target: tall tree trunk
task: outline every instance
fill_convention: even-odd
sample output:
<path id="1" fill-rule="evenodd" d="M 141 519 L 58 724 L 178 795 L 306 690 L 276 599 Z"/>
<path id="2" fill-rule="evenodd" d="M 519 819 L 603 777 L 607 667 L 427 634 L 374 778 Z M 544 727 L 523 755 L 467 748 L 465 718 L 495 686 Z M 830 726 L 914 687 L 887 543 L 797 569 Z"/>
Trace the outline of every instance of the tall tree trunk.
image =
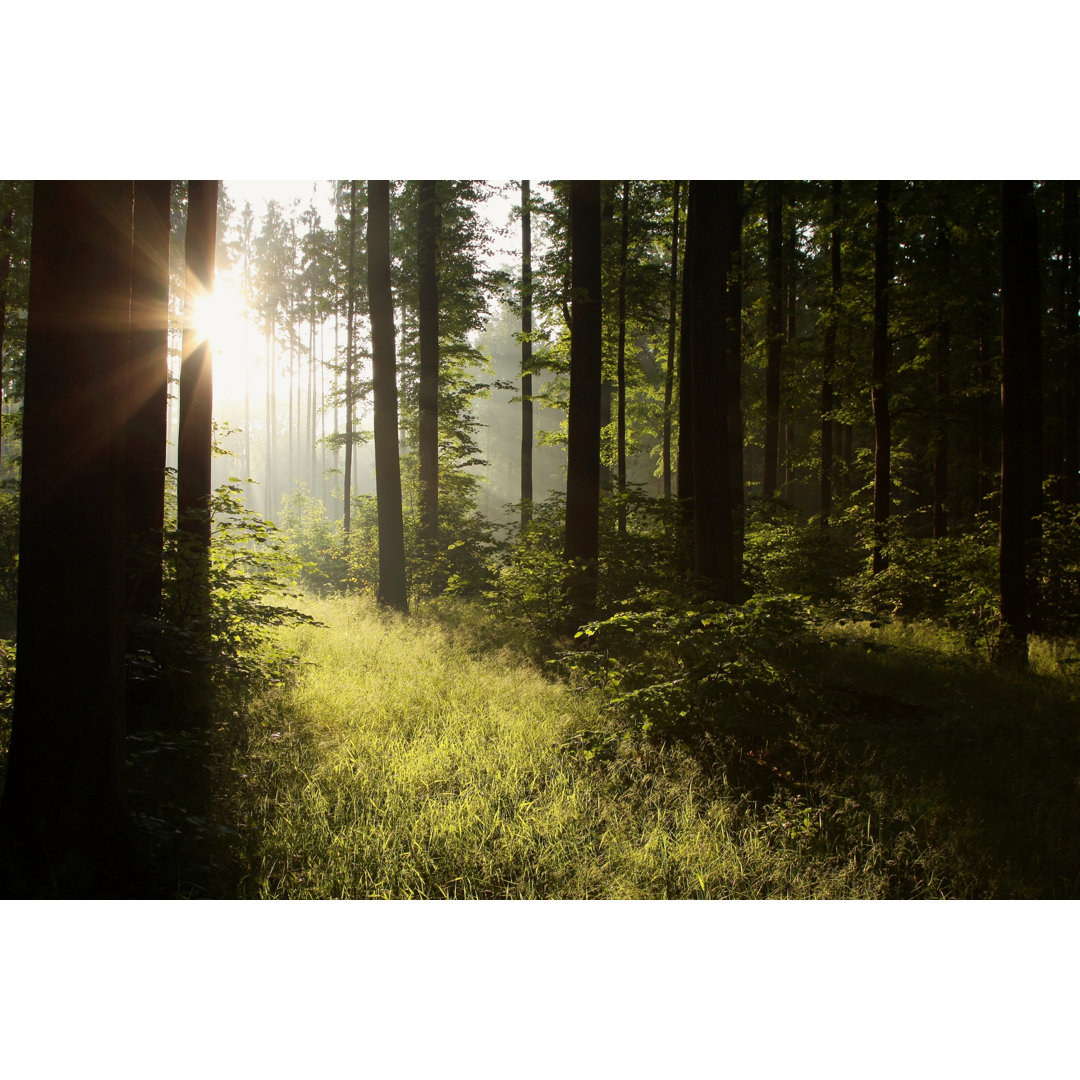
<path id="1" fill-rule="evenodd" d="M 185 297 L 182 362 L 180 379 L 177 494 L 178 522 L 181 528 L 198 541 L 198 546 L 208 554 L 210 541 L 209 503 L 211 490 L 212 407 L 212 358 L 209 341 L 200 337 L 193 315 L 201 299 L 211 294 L 213 289 L 217 218 L 218 181 L 188 181 L 188 213 L 185 237 Z"/>
<path id="2" fill-rule="evenodd" d="M 394 318 L 391 281 L 389 181 L 368 180 L 368 271 L 371 325 L 374 414 L 374 436 L 379 547 L 379 602 L 403 613 L 408 611 L 406 581 L 399 450 Z"/>
<path id="3" fill-rule="evenodd" d="M 934 442 L 933 497 L 933 535 L 936 540 L 948 535 L 948 497 L 949 443 L 946 411 L 950 389 L 949 371 L 950 329 L 944 299 L 940 299 L 935 317 L 935 340 L 934 344 L 937 424 Z M 938 249 L 943 264 L 941 285 L 947 294 L 950 284 L 950 248 L 946 223 L 942 219 L 938 225 Z"/>
<path id="4" fill-rule="evenodd" d="M 1036 462 L 1027 443 L 1041 441 L 1041 427 L 1029 427 L 1037 414 L 1027 401 L 1037 388 L 1033 375 L 1041 364 L 1037 220 L 1031 181 L 1004 181 L 1001 193 L 1001 233 L 1002 267 L 1001 290 L 1002 336 L 1002 455 L 1000 533 L 1001 626 L 999 636 L 999 656 L 1005 661 L 1026 664 L 1029 617 L 1027 573 L 1032 563 L 1031 496 L 1032 478 L 1030 473 Z"/>
<path id="5" fill-rule="evenodd" d="M 735 440 L 730 429 L 733 414 L 730 405 L 732 382 L 729 366 L 733 309 L 737 300 L 732 295 L 733 263 L 738 251 L 737 228 L 741 226 L 740 185 L 730 182 L 690 181 L 686 240 L 684 332 L 688 337 L 693 393 L 688 403 L 693 495 L 694 571 L 704 590 L 728 601 L 738 598 L 737 552 L 733 482 L 735 474 L 730 458 Z M 732 221 L 732 202 L 738 213 Z"/>
<path id="6" fill-rule="evenodd" d="M 521 426 L 520 473 L 521 531 L 525 530 L 531 521 L 533 494 L 533 449 L 534 433 L 532 369 L 532 335 L 533 323 L 532 300 L 531 217 L 530 184 L 529 180 L 521 180 L 522 287 L 521 292 L 522 316 L 521 370 L 522 398 Z"/>
<path id="7" fill-rule="evenodd" d="M 346 359 L 345 368 L 345 438 L 343 491 L 344 495 L 343 524 L 346 546 L 351 528 L 351 497 L 353 446 L 353 386 L 355 311 L 355 261 L 356 239 L 356 180 L 350 180 L 349 244 L 349 261 L 347 271 Z"/>
<path id="8" fill-rule="evenodd" d="M 743 181 L 724 181 L 721 186 L 721 202 L 720 253 L 726 286 L 723 295 L 722 317 L 724 388 L 727 412 L 727 457 L 730 474 L 734 542 L 733 595 L 738 598 L 742 588 L 742 567 L 745 525 L 744 439 L 741 382 L 742 352 L 742 281 L 741 250 Z"/>
<path id="9" fill-rule="evenodd" d="M 574 627 L 592 619 L 596 610 L 599 539 L 599 474 L 602 362 L 602 260 L 600 183 L 596 181 L 572 181 L 570 189 L 570 228 L 572 283 L 572 319 L 568 429 L 565 558 L 573 563 L 568 582 L 571 608 L 570 621 Z"/>
<path id="10" fill-rule="evenodd" d="M 778 490 L 781 349 L 783 338 L 783 324 L 781 304 L 783 277 L 783 194 L 781 182 L 767 181 L 766 188 L 768 254 L 767 267 L 766 348 L 767 352 L 765 409 L 764 471 L 763 498 L 773 498 Z"/>
<path id="11" fill-rule="evenodd" d="M 626 339 L 627 269 L 629 238 L 629 216 L 630 188 L 629 181 L 624 180 L 622 187 L 622 214 L 619 263 L 617 365 L 617 419 L 616 428 L 617 450 L 617 485 L 620 498 L 617 519 L 618 534 L 623 537 L 626 532 L 626 509 L 624 499 L 627 485 L 626 464 L 626 372 L 625 367 Z"/>
<path id="12" fill-rule="evenodd" d="M 7 285 L 9 279 L 11 267 L 11 253 L 9 249 L 0 260 L 0 461 L 2 461 L 3 438 L 2 427 L 5 401 L 4 394 L 3 345 L 6 319 Z M 10 245 L 14 232 L 14 210 L 9 210 L 4 216 L 3 223 L 0 230 L 6 237 L 6 243 Z"/>
<path id="13" fill-rule="evenodd" d="M 836 357 L 836 347 L 842 279 L 841 270 L 841 243 L 840 224 L 842 181 L 831 182 L 830 205 L 830 295 L 828 321 L 825 328 L 821 396 L 821 462 L 820 495 L 822 526 L 827 525 L 832 509 L 833 438 L 835 426 L 833 411 L 835 407 L 833 382 Z"/>
<path id="14" fill-rule="evenodd" d="M 130 411 L 132 353 L 128 346 L 133 198 L 133 182 L 39 182 L 34 190 L 24 409 L 18 604 L 18 649 L 11 748 L 0 822 L 0 894 L 8 896 L 108 897 L 119 894 L 129 868 L 121 758 L 124 723 L 124 422 Z M 78 558 L 58 557 L 58 542 L 69 535 L 79 537 Z"/>
<path id="15" fill-rule="evenodd" d="M 159 614 L 162 584 L 162 541 L 167 434 L 169 253 L 170 229 L 170 181 L 135 181 L 134 190 L 133 233 L 130 300 L 131 402 L 133 412 L 127 432 L 125 459 L 127 513 L 125 523 L 125 549 L 128 562 L 128 611 L 151 619 Z"/>
<path id="16" fill-rule="evenodd" d="M 185 239 L 185 295 L 182 360 L 179 390 L 179 430 L 177 446 L 177 516 L 180 546 L 178 571 L 179 585 L 196 628 L 199 655 L 209 656 L 210 566 L 211 519 L 210 514 L 212 451 L 212 355 L 209 340 L 201 338 L 196 316 L 200 302 L 213 292 L 217 219 L 218 181 L 188 181 L 188 212 Z M 185 689 L 185 708 L 190 721 L 201 724 L 209 720 L 210 695 L 209 668 L 201 662 L 195 664 Z"/>
<path id="17" fill-rule="evenodd" d="M 665 370 L 662 446 L 662 472 L 663 496 L 670 499 L 672 493 L 671 443 L 672 439 L 672 418 L 671 414 L 674 389 L 676 332 L 679 294 L 678 290 L 680 227 L 680 182 L 676 180 L 673 185 L 672 241 L 671 246 L 672 252 L 669 282 L 669 305 L 666 372 Z"/>
<path id="18" fill-rule="evenodd" d="M 419 347 L 418 428 L 420 541 L 432 548 L 438 541 L 438 448 L 439 318 L 438 239 L 440 223 L 439 206 L 435 180 L 427 180 L 419 182 L 418 203 L 418 325 Z"/>
<path id="19" fill-rule="evenodd" d="M 872 573 L 877 574 L 885 568 L 888 560 L 885 548 L 887 524 L 890 516 L 891 434 L 888 392 L 889 367 L 888 308 L 888 292 L 892 278 L 889 226 L 890 181 L 882 180 L 877 183 L 874 277 L 873 337 L 871 391 L 875 433 L 873 517 L 874 525 L 874 539 L 872 555 Z"/>
<path id="20" fill-rule="evenodd" d="M 1066 337 L 1063 449 L 1062 459 L 1063 471 L 1062 497 L 1068 503 L 1074 505 L 1080 502 L 1080 212 L 1078 208 L 1078 184 L 1076 180 L 1065 180 L 1063 184 L 1063 210 L 1066 314 L 1064 329 Z"/>

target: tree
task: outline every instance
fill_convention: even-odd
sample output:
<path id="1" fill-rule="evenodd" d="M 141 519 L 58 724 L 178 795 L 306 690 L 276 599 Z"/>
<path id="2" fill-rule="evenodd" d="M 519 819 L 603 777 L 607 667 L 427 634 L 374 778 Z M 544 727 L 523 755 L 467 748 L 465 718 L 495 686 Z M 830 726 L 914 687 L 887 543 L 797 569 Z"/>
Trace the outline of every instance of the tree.
<path id="1" fill-rule="evenodd" d="M 595 614 L 598 578 L 599 528 L 599 476 L 602 366 L 601 194 L 599 182 L 577 180 L 570 183 L 571 316 L 570 395 L 568 418 L 566 517 L 564 557 L 572 564 L 569 581 L 572 625 L 576 626 L 590 619 Z"/>
<path id="2" fill-rule="evenodd" d="M 772 498 L 778 491 L 780 397 L 780 355 L 783 342 L 783 324 L 781 304 L 783 259 L 783 195 L 781 183 L 768 180 L 766 187 L 768 246 L 768 284 L 766 326 L 767 367 L 766 372 L 766 403 L 763 496 Z"/>
<path id="3" fill-rule="evenodd" d="M 672 433 L 671 413 L 675 380 L 675 349 L 679 294 L 680 194 L 680 181 L 674 181 L 672 199 L 672 222 L 668 309 L 668 329 L 664 389 L 664 405 L 662 439 L 662 490 L 665 498 L 670 498 L 672 491 L 671 447 Z"/>
<path id="4" fill-rule="evenodd" d="M 530 181 L 521 180 L 522 281 L 521 288 L 521 392 L 522 396 L 520 474 L 521 530 L 526 529 L 531 519 L 533 494 L 533 451 L 534 429 L 533 416 L 532 351 L 533 315 L 532 282 Z"/>
<path id="5" fill-rule="evenodd" d="M 890 182 L 884 179 L 877 182 L 874 260 L 874 291 L 871 389 L 874 423 L 874 485 L 873 508 L 874 536 L 872 555 L 872 570 L 876 575 L 887 566 L 885 531 L 891 508 L 891 430 L 888 393 L 889 359 L 888 299 L 892 276 L 889 225 Z"/>
<path id="6" fill-rule="evenodd" d="M 389 182 L 368 180 L 368 271 L 371 322 L 376 478 L 379 546 L 379 576 L 378 599 L 382 603 L 405 614 L 408 610 L 406 584 L 399 453 L 393 298 L 391 285 Z"/>
<path id="7" fill-rule="evenodd" d="M 419 361 L 418 400 L 418 443 L 420 506 L 420 540 L 430 547 L 437 543 L 439 516 L 439 296 L 438 261 L 439 206 L 435 180 L 420 181 L 418 192 L 418 235 L 417 240 Z"/>
<path id="8" fill-rule="evenodd" d="M 836 349 L 842 280 L 840 224 L 842 181 L 832 181 L 830 192 L 830 238 L 829 243 L 830 285 L 824 337 L 821 394 L 821 429 L 820 511 L 822 524 L 826 525 L 832 511 L 834 406 L 834 387 L 833 382 L 836 364 Z"/>
<path id="9" fill-rule="evenodd" d="M 354 359 L 355 321 L 356 204 L 356 180 L 350 180 L 349 219 L 349 242 L 347 272 L 346 354 L 345 367 L 345 450 L 343 483 L 344 503 L 344 512 L 343 528 L 347 544 L 351 526 L 353 439 Z"/>
<path id="10" fill-rule="evenodd" d="M 691 181 L 687 221 L 685 333 L 689 335 L 690 382 L 694 390 L 688 403 L 689 439 L 693 491 L 694 573 L 704 591 L 731 602 L 737 599 L 741 590 L 740 550 L 737 539 L 739 507 L 734 488 L 742 480 L 741 414 L 737 400 L 740 378 L 738 362 L 741 315 L 741 290 L 739 282 L 739 254 L 741 247 L 741 182 Z"/>
<path id="11" fill-rule="evenodd" d="M 1001 186 L 1002 458 L 999 543 L 1001 610 L 998 653 L 1003 661 L 1026 664 L 1029 617 L 1027 574 L 1033 562 L 1033 511 L 1038 509 L 1031 492 L 1039 475 L 1030 442 L 1041 442 L 1041 425 L 1032 426 L 1039 415 L 1038 402 L 1031 402 L 1040 384 L 1034 377 L 1041 363 L 1040 297 L 1037 218 L 1031 181 L 1004 181 Z"/>
<path id="12" fill-rule="evenodd" d="M 130 331 L 131 403 L 133 414 L 126 434 L 125 467 L 127 487 L 125 529 L 129 587 L 128 610 L 151 619 L 158 615 L 161 597 L 168 392 L 168 326 L 170 206 L 170 181 L 135 181 L 134 190 Z"/>
<path id="13" fill-rule="evenodd" d="M 8 894 L 23 895 L 104 896 L 118 892 L 128 868 L 120 753 L 124 728 L 124 438 L 135 372 L 128 344 L 132 238 L 133 182 L 104 182 L 40 182 L 35 185 L 24 414 L 18 626 L 19 658 L 16 675 L 13 729 L 2 820 Z M 79 538 L 79 557 L 57 557 L 59 539 L 73 531 Z"/>

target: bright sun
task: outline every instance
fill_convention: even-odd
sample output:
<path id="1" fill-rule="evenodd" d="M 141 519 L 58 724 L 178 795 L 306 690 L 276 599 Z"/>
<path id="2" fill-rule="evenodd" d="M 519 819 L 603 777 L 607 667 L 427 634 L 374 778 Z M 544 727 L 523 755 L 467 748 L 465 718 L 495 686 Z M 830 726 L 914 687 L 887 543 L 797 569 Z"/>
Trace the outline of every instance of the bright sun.
<path id="1" fill-rule="evenodd" d="M 258 354 L 259 338 L 251 323 L 247 302 L 239 285 L 227 275 L 219 272 L 216 276 L 214 292 L 199 304 L 198 323 L 201 332 L 209 339 L 213 353 L 214 397 L 221 402 L 243 400 L 245 388 L 245 376 L 254 356 Z"/>

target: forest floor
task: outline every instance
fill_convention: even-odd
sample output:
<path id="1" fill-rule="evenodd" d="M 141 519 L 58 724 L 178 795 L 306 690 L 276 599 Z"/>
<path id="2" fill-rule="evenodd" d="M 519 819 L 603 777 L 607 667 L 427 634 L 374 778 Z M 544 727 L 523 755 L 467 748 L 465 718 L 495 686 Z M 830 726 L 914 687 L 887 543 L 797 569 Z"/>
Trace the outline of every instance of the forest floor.
<path id="1" fill-rule="evenodd" d="M 297 679 L 262 692 L 234 717 L 210 765 L 209 807 L 187 815 L 186 868 L 176 873 L 178 894 L 272 898 L 793 898 L 1074 897 L 1080 894 L 1080 737 L 1080 687 L 1068 664 L 1044 651 L 1037 674 L 1011 675 L 911 628 L 855 626 L 820 630 L 824 651 L 806 658 L 793 725 L 767 740 L 654 738 L 621 727 L 603 691 L 572 684 L 499 640 L 499 626 L 474 617 L 395 616 L 357 598 L 308 601 L 320 624 L 281 632 L 302 661 Z"/>

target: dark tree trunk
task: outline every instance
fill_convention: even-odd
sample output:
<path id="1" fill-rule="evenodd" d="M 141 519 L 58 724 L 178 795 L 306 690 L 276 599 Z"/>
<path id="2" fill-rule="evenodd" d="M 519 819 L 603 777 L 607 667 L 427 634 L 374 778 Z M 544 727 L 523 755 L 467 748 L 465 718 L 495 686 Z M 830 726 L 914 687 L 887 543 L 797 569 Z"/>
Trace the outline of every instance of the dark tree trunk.
<path id="1" fill-rule="evenodd" d="M 731 313 L 730 282 L 733 256 L 729 205 L 733 199 L 738 206 L 739 188 L 729 182 L 690 181 L 685 271 L 687 305 L 684 311 L 684 333 L 688 335 L 693 394 L 688 404 L 688 421 L 691 429 L 694 543 L 694 573 L 705 591 L 726 600 L 735 600 L 738 592 L 732 482 L 729 394 L 730 380 L 728 369 Z"/>
<path id="2" fill-rule="evenodd" d="M 522 319 L 521 367 L 522 395 L 520 466 L 521 480 L 520 496 L 521 506 L 521 529 L 525 530 L 531 521 L 533 493 L 533 444 L 534 440 L 532 366 L 532 283 L 530 182 L 524 179 L 521 183 L 522 239 L 522 285 L 521 289 Z"/>
<path id="3" fill-rule="evenodd" d="M 783 192 L 781 183 L 769 180 L 766 184 L 767 224 L 767 282 L 766 337 L 767 362 L 766 369 L 764 468 L 763 498 L 772 498 L 778 491 L 781 350 L 783 341 L 782 294 L 783 280 Z"/>
<path id="4" fill-rule="evenodd" d="M 671 443 L 672 429 L 671 414 L 674 390 L 676 333 L 679 295 L 678 284 L 680 229 L 680 181 L 675 181 L 673 186 L 672 251 L 669 284 L 669 304 L 667 354 L 664 389 L 664 404 L 662 446 L 662 472 L 663 496 L 670 499 L 672 492 Z"/>
<path id="5" fill-rule="evenodd" d="M 12 739 L 3 805 L 3 850 L 0 894 L 16 896 L 109 897 L 123 887 L 127 849 L 121 776 L 125 633 L 123 426 L 133 383 L 132 354 L 128 347 L 133 193 L 132 182 L 41 182 L 35 184 L 24 408 L 18 613 L 18 650 Z M 75 535 L 79 542 L 78 558 L 62 555 L 63 538 Z"/>
<path id="6" fill-rule="evenodd" d="M 200 337 L 194 314 L 201 300 L 213 291 L 217 216 L 218 181 L 188 181 L 188 212 L 185 239 L 185 298 L 182 360 L 179 393 L 179 414 L 177 495 L 178 521 L 183 530 L 198 541 L 208 553 L 210 540 L 209 502 L 211 489 L 212 403 L 212 358 L 209 340 Z"/>
<path id="7" fill-rule="evenodd" d="M 1080 502 L 1080 213 L 1078 209 L 1078 185 L 1076 180 L 1065 180 L 1063 184 L 1063 209 L 1066 312 L 1064 330 L 1066 335 L 1064 412 L 1062 466 L 1063 477 L 1062 494 L 1064 501 L 1074 505 Z"/>
<path id="8" fill-rule="evenodd" d="M 742 278 L 741 255 L 743 181 L 726 181 L 721 184 L 720 259 L 725 285 L 721 315 L 724 382 L 727 416 L 727 458 L 729 470 L 733 520 L 734 562 L 732 573 L 734 596 L 740 598 L 745 524 L 744 503 L 744 442 L 741 383 L 742 349 Z M 789 306 L 789 326 L 794 334 Z"/>
<path id="9" fill-rule="evenodd" d="M 833 382 L 836 357 L 836 347 L 842 279 L 841 268 L 841 239 L 840 224 L 842 181 L 833 180 L 831 186 L 830 211 L 830 295 L 828 319 L 825 327 L 821 396 L 821 472 L 820 485 L 821 523 L 826 526 L 832 511 L 833 435 L 836 426 L 832 415 L 835 407 Z"/>
<path id="10" fill-rule="evenodd" d="M 890 181 L 882 180 L 877 183 L 876 210 L 872 368 L 871 382 L 875 440 L 874 455 L 874 486 L 873 505 L 874 539 L 872 555 L 872 573 L 877 574 L 887 566 L 886 532 L 891 506 L 890 484 L 891 432 L 888 393 L 889 367 L 888 298 L 892 275 L 889 227 Z"/>
<path id="11" fill-rule="evenodd" d="M 683 506 L 685 524 L 689 530 L 693 522 L 693 465 L 694 453 L 691 409 L 693 400 L 693 365 L 691 361 L 691 336 L 688 329 L 691 277 L 689 252 L 691 232 L 689 217 L 689 189 L 688 185 L 687 220 L 681 300 L 682 317 L 680 321 L 679 352 L 678 449 L 676 473 L 676 482 L 678 497 Z"/>
<path id="12" fill-rule="evenodd" d="M 1033 565 L 1031 472 L 1037 460 L 1027 444 L 1041 442 L 1041 426 L 1030 426 L 1039 414 L 1028 402 L 1039 384 L 1033 377 L 1041 364 L 1037 220 L 1031 181 L 1004 181 L 1001 194 L 1001 235 L 1002 257 L 1001 301 L 1002 323 L 1002 454 L 1000 532 L 1001 623 L 998 652 L 1003 660 L 1025 664 L 1030 612 L 1027 583 L 1027 570 Z"/>
<path id="13" fill-rule="evenodd" d="M 0 260 L 0 460 L 2 460 L 2 421 L 4 405 L 4 381 L 3 354 L 4 334 L 6 319 L 7 285 L 11 268 L 11 254 L 9 249 Z M 9 210 L 5 216 L 0 230 L 5 234 L 7 243 L 10 243 L 14 232 L 14 210 Z"/>
<path id="14" fill-rule="evenodd" d="M 936 408 L 938 422 L 934 440 L 933 497 L 933 535 L 937 540 L 948 536 L 948 505 L 949 439 L 947 421 L 948 400 L 950 391 L 949 368 L 950 340 L 950 328 L 943 299 L 937 304 L 934 351 L 935 355 Z M 945 223 L 940 221 L 938 237 L 939 255 L 942 261 L 942 288 L 947 294 L 950 283 L 950 248 Z"/>
<path id="15" fill-rule="evenodd" d="M 356 180 L 350 180 L 349 246 L 349 261 L 347 271 L 347 315 L 346 338 L 345 391 L 345 438 L 343 488 L 344 499 L 343 514 L 343 529 L 347 546 L 351 527 L 351 497 L 353 446 L 353 382 L 354 360 L 356 216 Z"/>
<path id="16" fill-rule="evenodd" d="M 379 544 L 379 602 L 403 613 L 408 611 L 406 582 L 399 451 L 394 317 L 391 279 L 389 181 L 368 180 L 368 270 L 371 324 L 374 414 L 374 437 Z"/>
<path id="17" fill-rule="evenodd" d="M 572 284 L 572 318 L 567 466 L 565 558 L 573 563 L 568 581 L 571 607 L 570 624 L 575 627 L 593 618 L 596 608 L 599 537 L 599 474 L 602 361 L 601 267 L 602 261 L 600 184 L 596 181 L 572 181 L 570 191 L 570 228 Z"/>
<path id="18" fill-rule="evenodd" d="M 170 181 L 135 181 L 131 280 L 130 347 L 132 416 L 127 431 L 125 466 L 127 490 L 127 514 L 125 522 L 125 547 L 128 564 L 128 608 L 131 613 L 154 619 L 159 613 L 162 583 L 162 541 L 167 434 L 168 374 L 168 315 L 170 216 Z"/>
<path id="19" fill-rule="evenodd" d="M 619 263 L 617 364 L 617 421 L 616 428 L 617 450 L 617 487 L 620 498 L 617 521 L 619 535 L 626 535 L 626 509 L 624 500 L 627 482 L 626 467 L 626 322 L 627 288 L 627 269 L 629 238 L 629 213 L 630 191 L 629 181 L 624 180 L 622 187 L 622 214 Z"/>
<path id="20" fill-rule="evenodd" d="M 418 429 L 420 540 L 428 545 L 435 545 L 438 537 L 438 392 L 439 368 L 439 289 L 437 259 L 437 248 L 439 228 L 439 207 L 435 180 L 420 181 L 418 199 L 418 322 L 419 344 Z"/>

